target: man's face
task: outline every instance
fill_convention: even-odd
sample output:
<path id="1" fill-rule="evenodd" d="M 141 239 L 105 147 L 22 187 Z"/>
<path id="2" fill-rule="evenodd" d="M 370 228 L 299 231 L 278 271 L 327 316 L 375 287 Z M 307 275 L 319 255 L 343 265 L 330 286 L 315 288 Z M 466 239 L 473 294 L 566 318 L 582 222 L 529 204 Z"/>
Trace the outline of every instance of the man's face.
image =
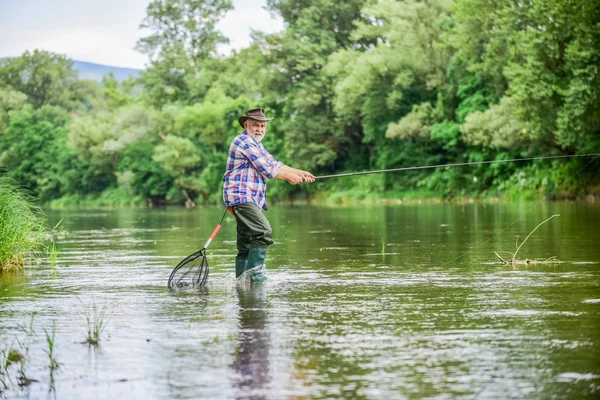
<path id="1" fill-rule="evenodd" d="M 261 142 L 266 132 L 266 122 L 249 119 L 245 123 L 245 129 L 248 134 L 257 142 Z"/>

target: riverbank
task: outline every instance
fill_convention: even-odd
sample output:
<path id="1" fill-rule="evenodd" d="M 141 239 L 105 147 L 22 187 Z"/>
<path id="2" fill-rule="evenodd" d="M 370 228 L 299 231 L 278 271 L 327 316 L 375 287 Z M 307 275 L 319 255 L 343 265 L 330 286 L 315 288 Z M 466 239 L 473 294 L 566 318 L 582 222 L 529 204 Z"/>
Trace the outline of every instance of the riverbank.
<path id="1" fill-rule="evenodd" d="M 313 205 L 317 206 L 338 205 L 358 205 L 362 204 L 375 205 L 397 204 L 484 203 L 494 203 L 549 200 L 547 201 L 572 201 L 592 203 L 600 202 L 600 190 L 578 195 L 569 192 L 549 193 L 542 191 L 514 191 L 501 194 L 495 192 L 456 196 L 444 196 L 444 194 L 430 191 L 390 191 L 379 193 L 352 189 L 343 191 L 307 193 L 301 193 L 285 198 L 273 199 L 271 195 L 268 201 L 270 205 Z M 72 208 L 92 208 L 139 207 L 184 206 L 181 202 L 171 202 L 165 201 L 158 204 L 149 199 L 145 199 L 139 196 L 129 198 L 111 190 L 96 196 L 68 196 L 45 203 L 43 206 L 51 209 Z M 220 198 L 219 200 L 197 205 L 221 205 Z"/>

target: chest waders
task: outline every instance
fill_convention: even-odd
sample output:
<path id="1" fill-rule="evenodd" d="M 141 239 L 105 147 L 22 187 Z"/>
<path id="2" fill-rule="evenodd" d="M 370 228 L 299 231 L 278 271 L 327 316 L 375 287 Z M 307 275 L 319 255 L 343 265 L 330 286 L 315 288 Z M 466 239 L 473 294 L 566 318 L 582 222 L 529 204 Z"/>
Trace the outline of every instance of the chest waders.
<path id="1" fill-rule="evenodd" d="M 266 280 L 266 274 L 265 259 L 268 246 L 274 243 L 272 236 L 272 230 L 269 222 L 259 207 L 255 203 L 249 202 L 233 206 L 233 211 L 237 224 L 237 242 L 238 254 L 236 258 L 236 278 L 242 280 L 248 280 L 252 282 L 262 282 Z"/>

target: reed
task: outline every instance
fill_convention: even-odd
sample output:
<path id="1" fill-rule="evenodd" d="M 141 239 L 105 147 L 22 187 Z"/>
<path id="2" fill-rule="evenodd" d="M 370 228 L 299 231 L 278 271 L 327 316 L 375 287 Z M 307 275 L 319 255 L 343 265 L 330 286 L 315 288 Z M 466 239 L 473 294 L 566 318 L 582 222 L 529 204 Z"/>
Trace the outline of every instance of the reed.
<path id="1" fill-rule="evenodd" d="M 44 330 L 46 340 L 47 348 L 45 351 L 48 356 L 49 360 L 49 367 L 51 372 L 55 370 L 60 366 L 55 356 L 55 344 L 56 324 L 57 323 L 53 322 L 52 329 L 49 331 L 45 329 Z"/>
<path id="2" fill-rule="evenodd" d="M 99 309 L 94 302 L 91 308 L 86 308 L 85 311 L 86 326 L 87 336 L 86 342 L 90 345 L 96 346 L 99 345 L 101 335 L 106 325 L 107 312 L 106 307 Z"/>
<path id="3" fill-rule="evenodd" d="M 39 207 L 33 206 L 33 198 L 21 190 L 10 180 L 4 177 L 0 177 L 0 273 L 18 271 L 24 268 L 26 258 L 39 251 L 43 243 L 45 217 Z"/>
<path id="4" fill-rule="evenodd" d="M 55 268 L 57 264 L 58 252 L 58 250 L 54 242 L 53 242 L 45 248 L 48 255 L 48 259 L 49 261 L 50 267 Z"/>

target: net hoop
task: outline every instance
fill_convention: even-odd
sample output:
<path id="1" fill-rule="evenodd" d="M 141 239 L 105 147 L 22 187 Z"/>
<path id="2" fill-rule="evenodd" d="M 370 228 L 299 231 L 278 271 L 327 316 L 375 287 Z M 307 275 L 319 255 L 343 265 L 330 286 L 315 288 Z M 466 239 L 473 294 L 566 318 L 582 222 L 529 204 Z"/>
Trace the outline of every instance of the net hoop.
<path id="1" fill-rule="evenodd" d="M 183 260 L 175 267 L 170 276 L 168 282 L 169 289 L 179 289 L 189 287 L 203 286 L 207 283 L 209 268 L 205 252 L 205 248 L 190 255 Z"/>

